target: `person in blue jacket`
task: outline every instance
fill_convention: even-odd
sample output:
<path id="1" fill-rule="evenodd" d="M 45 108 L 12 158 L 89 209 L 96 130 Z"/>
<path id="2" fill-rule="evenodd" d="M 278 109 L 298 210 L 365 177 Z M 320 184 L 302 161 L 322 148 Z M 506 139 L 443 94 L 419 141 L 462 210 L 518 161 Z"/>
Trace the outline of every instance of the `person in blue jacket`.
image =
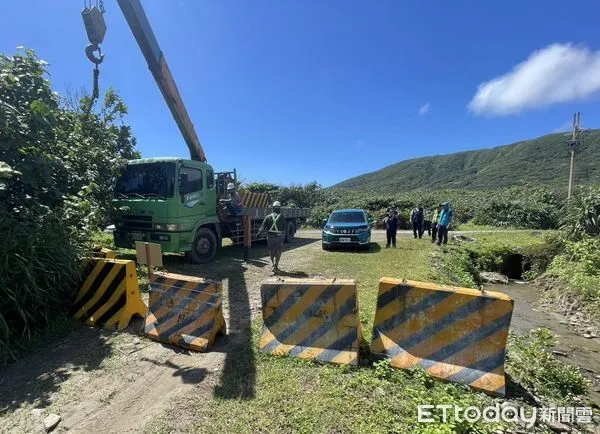
<path id="1" fill-rule="evenodd" d="M 446 201 L 441 204 L 442 209 L 440 212 L 438 219 L 438 241 L 436 245 L 447 244 L 448 240 L 448 229 L 453 217 L 452 213 L 452 209 L 450 207 L 450 203 Z"/>

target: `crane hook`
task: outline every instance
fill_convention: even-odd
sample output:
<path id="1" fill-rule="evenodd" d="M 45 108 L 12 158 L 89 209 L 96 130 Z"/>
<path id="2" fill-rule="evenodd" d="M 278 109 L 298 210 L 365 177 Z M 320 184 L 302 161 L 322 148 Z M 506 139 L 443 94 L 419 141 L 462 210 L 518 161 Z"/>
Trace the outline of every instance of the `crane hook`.
<path id="1" fill-rule="evenodd" d="M 89 60 L 96 65 L 98 65 L 102 63 L 104 59 L 104 54 L 102 54 L 102 51 L 98 44 L 91 44 L 86 47 L 86 54 Z M 95 54 L 96 50 L 98 53 L 98 55 Z"/>

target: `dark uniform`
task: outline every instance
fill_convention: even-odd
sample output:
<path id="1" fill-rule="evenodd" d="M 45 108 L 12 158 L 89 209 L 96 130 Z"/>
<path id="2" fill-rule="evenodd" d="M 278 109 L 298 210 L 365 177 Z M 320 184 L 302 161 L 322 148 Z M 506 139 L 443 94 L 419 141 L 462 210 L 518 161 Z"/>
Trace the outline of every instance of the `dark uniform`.
<path id="1" fill-rule="evenodd" d="M 386 237 L 387 239 L 386 248 L 389 248 L 391 244 L 393 248 L 396 248 L 396 238 L 398 226 L 398 212 L 394 210 L 389 213 L 388 218 L 387 216 L 385 220 L 386 230 Z"/>
<path id="2" fill-rule="evenodd" d="M 410 218 L 413 228 L 414 238 L 422 238 L 423 233 L 424 219 L 424 213 L 423 208 L 420 206 L 412 210 Z"/>
<path id="3" fill-rule="evenodd" d="M 273 213 L 269 214 L 264 220 L 258 234 L 267 231 L 267 239 L 270 256 L 273 266 L 273 270 L 277 271 L 283 248 L 284 232 L 286 225 L 285 219 L 278 208 L 274 208 Z"/>

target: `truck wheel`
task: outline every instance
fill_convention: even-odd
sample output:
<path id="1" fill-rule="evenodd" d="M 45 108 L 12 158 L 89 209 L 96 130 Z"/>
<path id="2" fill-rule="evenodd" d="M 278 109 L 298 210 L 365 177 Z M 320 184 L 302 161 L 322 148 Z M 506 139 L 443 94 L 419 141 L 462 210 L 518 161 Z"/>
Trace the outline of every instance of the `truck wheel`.
<path id="1" fill-rule="evenodd" d="M 286 230 L 285 243 L 289 243 L 293 242 L 295 234 L 295 226 L 294 222 L 289 222 L 287 225 Z"/>
<path id="2" fill-rule="evenodd" d="M 217 238 L 213 231 L 207 228 L 201 227 L 196 233 L 190 254 L 191 261 L 194 263 L 199 264 L 210 262 L 215 258 L 218 249 Z"/>

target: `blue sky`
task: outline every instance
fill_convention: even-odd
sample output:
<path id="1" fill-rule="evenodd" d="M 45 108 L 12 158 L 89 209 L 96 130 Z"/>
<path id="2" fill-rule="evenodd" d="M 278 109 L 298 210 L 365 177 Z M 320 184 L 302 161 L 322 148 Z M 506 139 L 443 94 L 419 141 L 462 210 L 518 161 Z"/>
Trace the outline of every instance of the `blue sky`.
<path id="1" fill-rule="evenodd" d="M 143 4 L 210 161 L 217 171 L 236 168 L 243 179 L 282 183 L 318 181 L 325 186 L 408 158 L 502 145 L 568 128 L 574 111 L 581 111 L 584 127 L 600 127 L 600 36 L 597 23 L 600 12 L 600 2 L 500 1 L 350 1 L 346 0 L 258 1 L 143 0 Z M 116 2 L 106 0 L 107 33 L 103 47 L 106 57 L 101 67 L 100 88 L 115 87 L 130 108 L 127 122 L 131 124 L 143 156 L 188 156 L 188 152 Z M 87 40 L 80 15 L 83 1 L 1 1 L 0 52 L 12 54 L 19 44 L 35 49 L 39 56 L 49 62 L 52 83 L 59 92 L 91 87 L 91 66 L 84 53 Z"/>

